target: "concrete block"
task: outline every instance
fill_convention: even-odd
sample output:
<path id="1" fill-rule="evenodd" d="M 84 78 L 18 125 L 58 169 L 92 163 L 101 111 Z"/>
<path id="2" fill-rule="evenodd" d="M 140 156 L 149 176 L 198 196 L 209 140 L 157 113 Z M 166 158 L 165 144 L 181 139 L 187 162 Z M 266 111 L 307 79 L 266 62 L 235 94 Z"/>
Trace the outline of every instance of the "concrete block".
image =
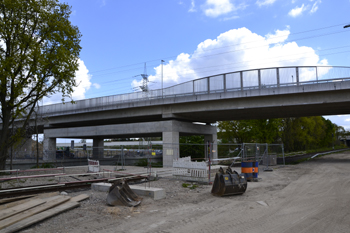
<path id="1" fill-rule="evenodd" d="M 142 186 L 134 185 L 130 185 L 130 188 L 138 195 L 143 196 L 147 196 L 152 197 L 154 200 L 158 200 L 162 199 L 166 197 L 166 193 L 165 193 L 164 189 L 160 188 L 155 188 Z"/>
<path id="2" fill-rule="evenodd" d="M 161 188 L 155 188 L 136 185 L 129 185 L 132 191 L 136 193 L 137 195 L 142 196 L 147 196 L 151 197 L 155 200 L 159 200 L 165 198 L 166 196 L 165 190 Z M 93 183 L 91 186 L 92 190 L 97 191 L 104 192 L 108 192 L 112 184 L 108 183 Z"/>
<path id="3" fill-rule="evenodd" d="M 110 187 L 113 185 L 110 183 L 92 183 L 91 185 L 91 189 L 94 191 L 104 192 L 108 192 Z"/>

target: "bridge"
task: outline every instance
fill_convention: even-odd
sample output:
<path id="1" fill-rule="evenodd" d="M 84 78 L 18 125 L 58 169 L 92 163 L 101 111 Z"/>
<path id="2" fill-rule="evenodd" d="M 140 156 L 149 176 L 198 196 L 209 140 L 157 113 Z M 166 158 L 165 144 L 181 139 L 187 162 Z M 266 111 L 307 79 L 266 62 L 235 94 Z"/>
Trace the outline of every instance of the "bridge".
<path id="1" fill-rule="evenodd" d="M 172 160 L 178 156 L 179 135 L 204 135 L 206 141 L 217 142 L 216 127 L 209 124 L 224 120 L 257 119 L 325 115 L 350 114 L 350 67 L 322 66 L 297 66 L 295 67 L 280 67 L 246 70 L 212 76 L 194 80 L 162 89 L 124 94 L 81 100 L 73 104 L 69 103 L 48 105 L 40 107 L 39 114 L 45 119 L 42 125 L 42 132 L 45 136 L 44 147 L 46 151 L 54 151 L 56 146 L 56 138 L 86 138 L 93 139 L 94 155 L 98 156 L 101 152 L 99 148 L 103 148 L 103 138 L 140 137 L 150 137 L 159 136 L 163 137 L 163 166 L 172 166 Z M 196 124 L 192 122 L 201 122 L 206 124 Z"/>

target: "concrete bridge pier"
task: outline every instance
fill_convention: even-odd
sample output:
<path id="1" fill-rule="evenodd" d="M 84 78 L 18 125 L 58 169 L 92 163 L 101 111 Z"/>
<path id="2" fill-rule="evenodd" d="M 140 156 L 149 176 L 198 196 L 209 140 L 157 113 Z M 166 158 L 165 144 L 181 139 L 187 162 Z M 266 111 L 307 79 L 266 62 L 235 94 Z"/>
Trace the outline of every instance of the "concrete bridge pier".
<path id="1" fill-rule="evenodd" d="M 104 157 L 104 139 L 102 138 L 93 138 L 93 151 L 92 155 L 93 159 L 99 159 Z"/>
<path id="2" fill-rule="evenodd" d="M 49 137 L 45 137 L 44 135 L 43 146 L 44 151 L 43 156 L 43 160 L 45 161 L 52 160 L 52 161 L 56 159 L 56 138 Z"/>
<path id="3" fill-rule="evenodd" d="M 162 135 L 163 139 L 163 167 L 173 167 L 173 159 L 178 159 L 180 155 L 180 151 L 179 140 L 180 135 L 204 135 L 205 139 L 205 142 L 209 141 L 213 145 L 212 149 L 211 158 L 217 158 L 217 132 L 215 126 L 207 125 L 194 124 L 190 122 L 185 122 L 173 120 L 164 122 Z"/>

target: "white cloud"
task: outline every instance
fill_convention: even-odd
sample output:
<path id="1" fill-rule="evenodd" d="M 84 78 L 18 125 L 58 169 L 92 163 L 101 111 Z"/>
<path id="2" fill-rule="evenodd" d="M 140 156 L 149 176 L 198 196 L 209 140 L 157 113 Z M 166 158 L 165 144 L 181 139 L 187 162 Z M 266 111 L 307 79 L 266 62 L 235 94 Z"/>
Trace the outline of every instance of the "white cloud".
<path id="1" fill-rule="evenodd" d="M 195 1 L 193 0 L 191 0 L 191 9 L 190 7 L 189 12 L 196 12 L 195 5 Z"/>
<path id="2" fill-rule="evenodd" d="M 97 83 L 93 83 L 92 85 L 97 89 L 100 89 L 101 87 L 101 85 Z"/>
<path id="3" fill-rule="evenodd" d="M 85 94 L 87 90 L 89 90 L 92 84 L 90 81 L 91 77 L 88 70 L 83 61 L 79 59 L 78 61 L 79 65 L 79 69 L 80 70 L 76 71 L 76 75 L 75 79 L 78 86 L 73 88 L 72 99 L 75 100 L 85 99 Z M 48 98 L 44 98 L 44 105 L 56 103 L 60 103 L 62 98 L 62 94 L 61 93 L 57 93 Z M 93 85 L 97 88 L 96 86 L 100 84 L 95 84 Z"/>
<path id="4" fill-rule="evenodd" d="M 207 39 L 200 43 L 192 54 L 182 53 L 175 59 L 164 64 L 163 71 L 164 88 L 180 83 L 217 74 L 231 72 L 248 69 L 270 67 L 293 66 L 297 65 L 300 66 L 312 66 L 321 64 L 328 65 L 327 60 L 320 60 L 314 49 L 304 46 L 300 46 L 295 42 L 286 42 L 290 32 L 288 27 L 284 30 L 277 30 L 273 33 L 270 33 L 265 36 L 258 35 L 243 27 L 238 29 L 233 29 L 221 34 L 214 39 Z M 156 83 L 151 88 L 156 89 L 161 88 L 161 65 L 155 68 L 155 75 L 150 75 L 149 80 Z M 301 77 L 306 80 L 311 77 L 311 70 L 305 70 Z M 134 80 L 131 86 L 136 87 L 141 85 L 141 80 Z"/>
<path id="5" fill-rule="evenodd" d="M 310 11 L 310 13 L 315 13 L 318 9 L 318 5 L 323 1 L 319 0 L 316 0 L 312 7 Z"/>
<path id="6" fill-rule="evenodd" d="M 289 12 L 288 14 L 293 17 L 295 17 L 300 16 L 303 12 L 304 11 L 307 9 L 303 3 L 301 7 L 296 7 Z"/>
<path id="7" fill-rule="evenodd" d="M 259 0 L 255 3 L 260 7 L 266 5 L 271 5 L 277 0 Z"/>
<path id="8" fill-rule="evenodd" d="M 203 7 L 204 7 L 204 12 L 206 16 L 213 17 L 218 17 L 218 16 L 226 14 L 235 10 L 235 6 L 229 1 L 231 0 L 206 0 L 206 2 Z"/>
<path id="9" fill-rule="evenodd" d="M 350 120 L 350 118 L 348 118 L 343 121 L 349 122 Z"/>
<path id="10" fill-rule="evenodd" d="M 285 41 L 288 37 L 290 33 L 291 32 L 287 29 L 285 30 L 277 30 L 276 29 L 275 34 L 270 34 L 270 33 L 265 36 L 265 37 L 271 45 L 272 42 L 273 43 L 279 43 Z"/>

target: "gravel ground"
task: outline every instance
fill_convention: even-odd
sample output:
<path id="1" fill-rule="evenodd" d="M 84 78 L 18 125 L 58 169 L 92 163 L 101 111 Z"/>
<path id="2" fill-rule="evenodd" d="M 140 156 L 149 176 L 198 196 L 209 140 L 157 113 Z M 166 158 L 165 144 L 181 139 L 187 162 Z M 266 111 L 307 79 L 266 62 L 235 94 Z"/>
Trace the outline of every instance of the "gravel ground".
<path id="1" fill-rule="evenodd" d="M 350 152 L 331 154 L 296 165 L 280 166 L 273 167 L 274 171 L 264 173 L 260 167 L 260 182 L 249 182 L 247 190 L 244 194 L 224 197 L 215 197 L 210 194 L 211 185 L 197 184 L 196 189 L 182 188 L 183 181 L 174 180 L 170 177 L 160 177 L 158 181 L 153 181 L 146 185 L 165 189 L 167 198 L 156 201 L 148 197 L 144 197 L 140 206 L 134 208 L 119 206 L 112 207 L 106 205 L 106 192 L 95 192 L 89 189 L 68 193 L 72 196 L 84 193 L 90 195 L 89 199 L 81 202 L 81 206 L 53 217 L 24 230 L 23 232 L 116 232 L 209 232 L 316 232 L 349 232 L 350 226 L 350 175 Z M 127 167 L 126 172 L 143 172 L 147 169 L 136 167 Z"/>

